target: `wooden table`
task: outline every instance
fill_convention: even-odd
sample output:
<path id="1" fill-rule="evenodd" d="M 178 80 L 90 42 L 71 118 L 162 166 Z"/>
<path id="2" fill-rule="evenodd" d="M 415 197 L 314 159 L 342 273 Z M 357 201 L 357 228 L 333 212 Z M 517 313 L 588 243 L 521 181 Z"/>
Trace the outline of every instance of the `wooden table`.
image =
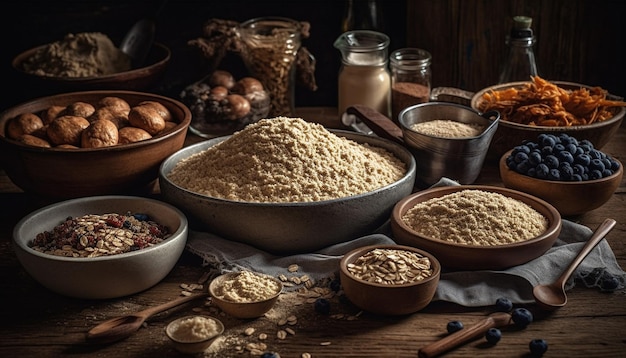
<path id="1" fill-rule="evenodd" d="M 11 247 L 11 229 L 21 217 L 44 204 L 43 200 L 24 193 L 0 171 L 0 199 L 3 214 L 0 219 L 0 289 L 2 300 L 0 311 L 0 357 L 55 357 L 59 356 L 130 357 L 178 357 L 164 334 L 164 326 L 175 318 L 198 311 L 219 314 L 201 302 L 190 303 L 154 316 L 135 334 L 127 339 L 107 346 L 88 345 L 85 341 L 85 332 L 105 319 L 140 310 L 178 297 L 182 291 L 181 283 L 195 283 L 205 271 L 197 257 L 185 252 L 171 273 L 160 283 L 147 291 L 124 298 L 105 300 L 82 300 L 63 297 L 46 290 L 33 280 L 21 267 Z M 490 308 L 472 309 L 438 302 L 415 314 L 404 317 L 382 317 L 360 312 L 339 296 L 331 299 L 332 314 L 328 316 L 316 314 L 311 303 L 296 305 L 290 300 L 280 301 L 275 310 L 283 316 L 292 315 L 298 320 L 292 325 L 278 326 L 278 317 L 265 317 L 255 320 L 238 320 L 220 315 L 227 328 L 222 341 L 217 342 L 204 356 L 211 357 L 252 356 L 246 345 L 264 343 L 267 351 L 278 352 L 282 358 L 301 357 L 303 353 L 310 353 L 312 357 L 416 357 L 419 349 L 445 335 L 447 321 L 460 320 L 468 327 L 484 318 Z M 536 315 L 536 321 L 524 330 L 504 331 L 502 340 L 495 346 L 486 345 L 484 339 L 479 339 L 447 353 L 446 357 L 528 357 L 528 342 L 534 338 L 543 338 L 549 342 L 547 357 L 620 357 L 626 348 L 626 298 L 623 291 L 608 294 L 579 286 L 568 292 L 569 304 L 551 315 Z M 626 267 L 626 209 L 626 188 L 623 182 L 615 194 L 604 206 L 582 216 L 569 219 L 594 229 L 607 217 L 615 218 L 619 224 L 607 237 L 621 267 Z M 297 113 L 305 119 L 320 122 L 330 127 L 341 128 L 333 108 L 303 108 Z M 626 162 L 626 127 L 622 126 L 617 134 L 603 150 Z M 496 165 L 487 162 L 477 183 L 501 186 Z M 287 327 L 294 331 L 284 339 L 278 339 L 276 332 Z M 253 326 L 256 332 L 248 337 L 243 330 Z M 200 140 L 190 135 L 189 143 Z M 267 334 L 266 340 L 258 338 L 261 333 Z"/>

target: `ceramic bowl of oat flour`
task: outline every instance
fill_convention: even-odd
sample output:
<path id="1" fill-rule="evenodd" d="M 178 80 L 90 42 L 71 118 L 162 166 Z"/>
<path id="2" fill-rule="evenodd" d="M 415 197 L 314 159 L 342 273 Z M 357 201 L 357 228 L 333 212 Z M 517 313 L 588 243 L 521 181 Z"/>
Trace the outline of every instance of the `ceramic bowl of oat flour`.
<path id="1" fill-rule="evenodd" d="M 391 226 L 394 239 L 399 244 L 420 248 L 433 254 L 440 262 L 444 270 L 498 270 L 520 265 L 540 256 L 553 246 L 561 230 L 561 217 L 557 209 L 545 201 L 529 194 L 510 189 L 492 186 L 474 185 L 454 185 L 456 186 L 436 187 L 415 193 L 398 202 L 392 211 Z"/>
<path id="2" fill-rule="evenodd" d="M 58 202 L 32 212 L 18 222 L 13 231 L 13 245 L 17 258 L 27 273 L 47 289 L 65 296 L 84 299 L 108 299 L 130 295 L 148 289 L 162 280 L 172 269 L 183 252 L 187 241 L 188 223 L 186 216 L 178 209 L 166 203 L 148 198 L 128 196 L 96 196 Z"/>
<path id="3" fill-rule="evenodd" d="M 320 125 L 297 118 L 278 117 L 259 121 L 230 136 L 215 138 L 186 147 L 165 160 L 160 168 L 159 183 L 163 199 L 182 209 L 199 228 L 231 240 L 245 243 L 274 254 L 288 254 L 312 252 L 331 245 L 351 240 L 372 232 L 388 221 L 394 204 L 412 192 L 415 180 L 415 160 L 409 151 L 399 144 L 380 138 L 347 131 L 329 130 Z"/>

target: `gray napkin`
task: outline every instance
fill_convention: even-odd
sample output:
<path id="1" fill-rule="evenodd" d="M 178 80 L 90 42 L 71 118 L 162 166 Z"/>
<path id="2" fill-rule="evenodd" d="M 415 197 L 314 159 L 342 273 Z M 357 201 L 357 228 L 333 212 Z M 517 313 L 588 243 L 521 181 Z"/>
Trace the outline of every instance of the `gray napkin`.
<path id="1" fill-rule="evenodd" d="M 442 273 L 434 300 L 446 301 L 469 307 L 492 306 L 498 297 L 506 297 L 516 304 L 533 303 L 532 287 L 538 284 L 552 282 L 558 277 L 580 250 L 592 233 L 591 229 L 567 220 L 563 220 L 562 231 L 554 246 L 542 256 L 525 264 L 499 271 L 459 271 Z M 310 253 L 287 256 L 276 256 L 242 243 L 227 240 L 206 232 L 190 231 L 186 249 L 203 259 L 203 265 L 214 275 L 229 271 L 252 270 L 276 276 L 283 274 L 288 277 L 294 275 L 288 271 L 288 267 L 293 264 L 299 265 L 297 276 L 305 275 L 318 282 L 337 276 L 339 262 L 343 255 L 355 248 L 375 244 L 394 244 L 388 223 L 375 233 L 346 242 L 330 246 L 314 253 Z M 602 279 L 608 275 L 615 277 L 619 283 L 618 289 L 623 289 L 626 282 L 626 274 L 618 264 L 609 244 L 604 239 L 586 258 L 566 285 L 566 289 L 571 289 L 578 282 L 582 282 L 588 287 L 598 289 L 602 287 Z M 459 184 L 445 178 L 433 186 L 452 185 Z"/>

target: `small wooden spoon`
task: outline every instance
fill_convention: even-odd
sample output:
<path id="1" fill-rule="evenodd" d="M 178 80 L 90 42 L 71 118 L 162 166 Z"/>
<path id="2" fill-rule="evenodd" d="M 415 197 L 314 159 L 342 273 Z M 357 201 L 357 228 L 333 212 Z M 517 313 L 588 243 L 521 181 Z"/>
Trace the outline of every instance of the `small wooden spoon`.
<path id="1" fill-rule="evenodd" d="M 533 295 L 538 306 L 546 310 L 554 310 L 564 306 L 567 302 L 567 298 L 564 286 L 571 275 L 585 258 L 616 224 L 615 220 L 608 218 L 600 225 L 575 258 L 557 280 L 551 284 L 539 285 L 535 286 L 533 290 Z"/>
<path id="2" fill-rule="evenodd" d="M 511 314 L 503 312 L 497 312 L 491 314 L 481 321 L 470 327 L 462 329 L 422 348 L 418 352 L 419 358 L 432 358 L 440 355 L 460 345 L 483 336 L 491 328 L 506 326 L 512 324 Z"/>
<path id="3" fill-rule="evenodd" d="M 163 304 L 159 305 L 131 314 L 110 319 L 99 324 L 86 333 L 86 340 L 91 343 L 102 344 L 111 343 L 126 338 L 136 332 L 146 320 L 153 315 L 177 306 L 203 297 L 207 297 L 209 293 L 201 293 L 176 299 Z"/>

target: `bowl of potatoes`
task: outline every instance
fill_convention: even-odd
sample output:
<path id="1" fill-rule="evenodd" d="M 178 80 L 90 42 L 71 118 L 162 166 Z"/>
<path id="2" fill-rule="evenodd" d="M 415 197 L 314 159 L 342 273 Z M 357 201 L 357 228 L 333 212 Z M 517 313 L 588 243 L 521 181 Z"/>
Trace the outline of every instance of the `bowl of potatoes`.
<path id="1" fill-rule="evenodd" d="M 154 94 L 130 91 L 103 90 L 98 91 L 73 92 L 34 99 L 6 110 L 0 114 L 0 163 L 13 183 L 24 191 L 50 198 L 68 198 L 98 195 L 148 192 L 154 183 L 162 160 L 182 148 L 191 119 L 190 111 L 185 105 L 174 99 Z"/>

